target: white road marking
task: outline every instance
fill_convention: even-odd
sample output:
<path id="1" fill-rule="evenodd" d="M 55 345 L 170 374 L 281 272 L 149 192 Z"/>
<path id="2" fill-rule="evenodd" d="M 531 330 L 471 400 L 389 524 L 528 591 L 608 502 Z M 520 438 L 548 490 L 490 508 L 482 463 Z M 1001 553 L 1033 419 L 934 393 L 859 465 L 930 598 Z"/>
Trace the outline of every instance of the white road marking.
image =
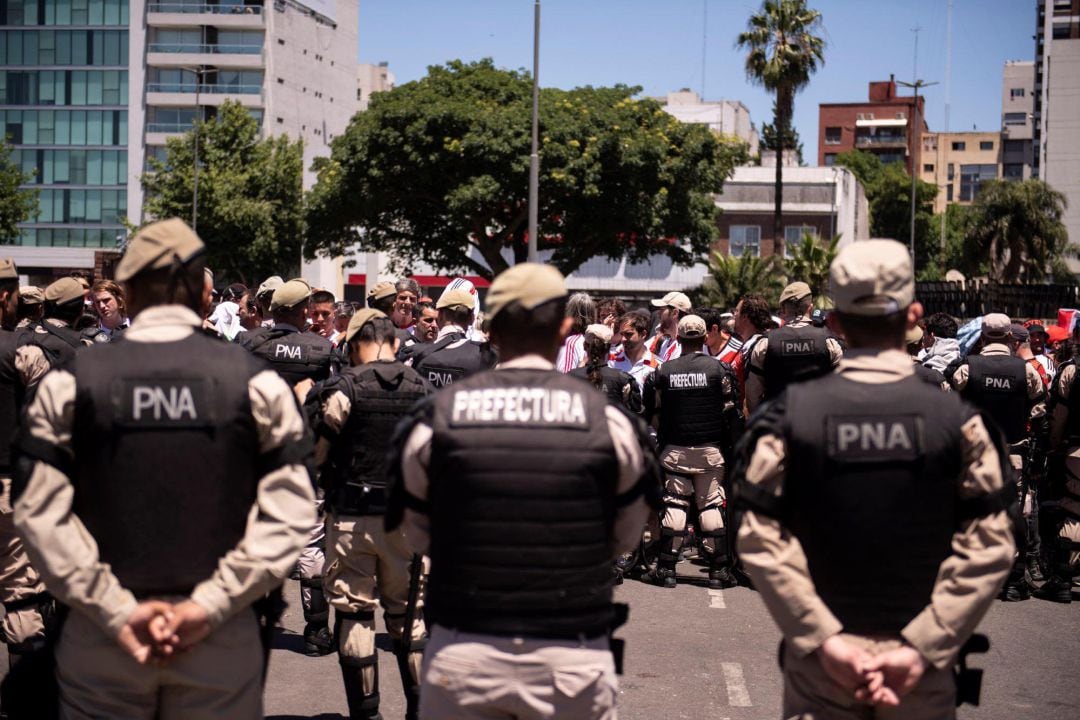
<path id="1" fill-rule="evenodd" d="M 728 694 L 729 705 L 733 707 L 753 707 L 743 674 L 741 663 L 721 663 L 722 670 Z"/>
<path id="2" fill-rule="evenodd" d="M 710 598 L 710 608 L 717 609 L 725 609 L 726 606 L 723 595 L 722 590 L 718 589 L 711 589 L 707 591 Z"/>

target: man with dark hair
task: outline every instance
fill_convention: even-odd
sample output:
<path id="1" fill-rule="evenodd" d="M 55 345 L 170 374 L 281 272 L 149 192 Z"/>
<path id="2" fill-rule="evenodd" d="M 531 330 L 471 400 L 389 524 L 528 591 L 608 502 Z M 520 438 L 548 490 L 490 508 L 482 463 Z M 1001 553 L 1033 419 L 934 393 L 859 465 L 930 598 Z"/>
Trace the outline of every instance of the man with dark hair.
<path id="1" fill-rule="evenodd" d="M 957 688 L 952 671 L 961 651 L 1007 575 L 1015 547 L 1009 518 L 1003 450 L 974 408 L 915 377 L 904 344 L 905 330 L 915 325 L 923 309 L 914 299 L 914 282 L 907 247 L 890 240 L 858 241 L 841 250 L 832 264 L 830 285 L 836 308 L 827 322 L 846 338 L 852 353 L 841 361 L 836 372 L 810 382 L 792 384 L 755 417 L 735 469 L 737 497 L 746 511 L 738 532 L 739 556 L 783 635 L 784 717 L 859 718 L 867 717 L 954 718 Z M 890 709 L 877 715 L 867 703 Z"/>
<path id="2" fill-rule="evenodd" d="M 334 295 L 330 291 L 319 289 L 312 292 L 310 301 L 309 316 L 311 323 L 309 330 L 329 340 L 334 333 L 333 314 L 335 299 Z"/>
<path id="3" fill-rule="evenodd" d="M 646 470 L 643 435 L 636 421 L 579 380 L 554 371 L 553 361 L 572 320 L 564 315 L 567 292 L 562 275 L 551 266 L 523 262 L 499 275 L 487 295 L 492 337 L 501 354 L 500 368 L 460 380 L 418 408 L 411 423 L 403 425 L 398 445 L 400 479 L 392 488 L 386 526 L 392 530 L 402 523 L 414 551 L 432 556 L 425 611 L 431 625 L 419 714 L 427 720 L 515 717 L 539 700 L 545 717 L 612 718 L 617 690 L 609 633 L 616 623 L 612 595 L 612 563 L 621 552 L 636 546 L 647 511 L 646 496 L 655 494 L 657 478 Z"/>
<path id="4" fill-rule="evenodd" d="M 734 311 L 734 331 L 742 343 L 739 353 L 732 365 L 738 378 L 740 394 L 744 399 L 745 407 L 745 385 L 750 357 L 754 349 L 763 338 L 771 323 L 771 311 L 767 302 L 760 294 L 748 294 L 741 297 Z"/>
<path id="5" fill-rule="evenodd" d="M 930 343 L 921 356 L 922 364 L 935 371 L 948 375 L 948 368 L 961 358 L 960 342 L 957 340 L 958 326 L 956 319 L 945 313 L 940 313 L 931 314 L 926 322 L 926 336 Z"/>
<path id="6" fill-rule="evenodd" d="M 28 552 L 50 592 L 69 609 L 55 652 L 61 717 L 184 717 L 261 718 L 264 653 L 259 650 L 260 635 L 269 642 L 274 620 L 261 629 L 251 605 L 276 590 L 299 554 L 314 516 L 312 484 L 305 466 L 311 455 L 310 440 L 289 386 L 239 349 L 198 332 L 210 297 L 204 279 L 205 247 L 181 219 L 147 225 L 132 239 L 116 270 L 134 320 L 121 343 L 96 345 L 43 378 L 17 442 L 15 520 Z"/>
<path id="7" fill-rule="evenodd" d="M 613 352 L 609 362 L 610 366 L 631 375 L 639 385 L 639 391 L 643 389 L 646 378 L 660 366 L 660 359 L 645 346 L 650 320 L 649 314 L 641 311 L 630 311 L 618 319 L 613 338 L 621 343 L 617 351 Z"/>
<path id="8" fill-rule="evenodd" d="M 328 339 L 336 346 L 341 348 L 344 344 L 344 340 L 349 322 L 355 313 L 355 308 L 350 302 L 340 301 L 333 304 L 332 326 L 333 330 L 332 334 Z"/>
<path id="9" fill-rule="evenodd" d="M 1044 415 L 1045 388 L 1038 371 L 1023 359 L 1015 356 L 1017 341 L 1012 333 L 1012 324 L 1009 317 L 1000 313 L 991 313 L 984 316 L 981 333 L 982 345 L 980 352 L 971 354 L 954 368 L 948 378 L 953 388 L 966 400 L 984 412 L 996 429 L 1002 433 L 1008 446 L 1008 458 L 1015 472 L 1018 488 L 1023 489 L 1023 462 L 1029 442 L 1028 422 Z M 1030 586 L 1025 576 L 1026 558 L 1019 555 L 1002 594 L 1002 600 L 1021 601 L 1030 598 Z"/>
<path id="10" fill-rule="evenodd" d="M 489 345 L 485 346 L 467 339 L 465 330 L 472 325 L 475 315 L 476 296 L 464 290 L 452 288 L 444 291 L 436 303 L 438 316 L 439 332 L 434 343 L 427 346 L 420 346 L 411 354 L 410 364 L 424 378 L 436 388 L 443 388 L 471 375 L 493 367 L 498 360 Z"/>
<path id="11" fill-rule="evenodd" d="M 319 439 L 316 451 L 328 511 L 326 549 L 328 569 L 323 581 L 329 603 L 336 610 L 335 634 L 350 716 L 354 720 L 378 718 L 379 696 L 374 614 L 377 604 L 382 603 L 387 630 L 392 640 L 407 701 L 406 718 L 416 720 L 419 695 L 420 663 L 425 632 L 418 601 L 413 604 L 413 617 L 406 618 L 411 583 L 420 583 L 419 573 L 410 579 L 410 553 L 402 530 L 384 531 L 387 477 L 386 452 L 395 426 L 416 402 L 432 393 L 430 386 L 415 372 L 394 359 L 398 344 L 393 323 L 381 312 L 366 308 L 353 316 L 345 334 L 351 364 L 337 376 L 315 386 L 308 397 L 312 426 Z"/>
<path id="12" fill-rule="evenodd" d="M 707 307 L 701 307 L 694 310 L 694 314 L 699 317 L 705 322 L 707 330 L 702 351 L 706 354 L 730 365 L 733 363 L 741 347 L 741 342 L 732 334 L 724 330 L 725 322 L 724 314 L 719 309 Z"/>
<path id="13" fill-rule="evenodd" d="M 770 332 L 755 344 L 748 363 L 749 372 L 745 383 L 747 408 L 751 414 L 764 401 L 777 396 L 787 385 L 823 376 L 834 369 L 842 356 L 842 347 L 829 330 L 814 323 L 811 316 L 813 311 L 813 297 L 810 287 L 804 282 L 793 282 L 786 287 L 780 297 L 780 313 L 785 325 Z"/>
<path id="14" fill-rule="evenodd" d="M 688 513 L 696 509 L 695 525 L 709 573 L 708 586 L 716 589 L 733 586 L 736 580 L 731 573 L 724 519 L 725 495 L 724 489 L 725 451 L 730 452 L 741 429 L 741 403 L 731 367 L 703 353 L 703 343 L 707 334 L 706 322 L 697 315 L 687 315 L 679 321 L 678 334 L 683 355 L 664 364 L 646 380 L 644 396 L 645 418 L 657 429 L 665 480 L 658 563 L 648 579 L 664 588 L 676 587 L 676 565 L 681 546 L 686 536 Z"/>
<path id="15" fill-rule="evenodd" d="M 414 328 L 415 337 L 419 345 L 435 343 L 440 329 L 438 319 L 439 313 L 434 304 L 432 303 L 427 305 L 419 306 L 420 312 L 417 324 Z"/>
<path id="16" fill-rule="evenodd" d="M 659 324 L 656 335 L 648 341 L 648 350 L 656 356 L 661 363 L 679 357 L 681 350 L 677 335 L 677 327 L 679 319 L 691 312 L 691 304 L 688 296 L 680 292 L 669 292 L 663 298 L 651 300 L 651 305 L 659 310 Z"/>

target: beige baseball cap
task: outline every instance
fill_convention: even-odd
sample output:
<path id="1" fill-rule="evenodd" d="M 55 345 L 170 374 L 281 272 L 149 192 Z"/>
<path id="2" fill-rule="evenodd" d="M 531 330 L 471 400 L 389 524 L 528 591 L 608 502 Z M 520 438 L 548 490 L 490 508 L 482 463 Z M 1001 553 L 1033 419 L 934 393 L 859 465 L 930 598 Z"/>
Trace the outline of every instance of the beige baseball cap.
<path id="1" fill-rule="evenodd" d="M 274 292 L 284 284 L 284 279 L 277 275 L 274 275 L 263 281 L 258 287 L 256 293 L 256 297 L 261 297 L 265 294 Z"/>
<path id="2" fill-rule="evenodd" d="M 677 332 L 680 339 L 696 339 L 704 337 L 707 333 L 705 321 L 700 316 L 694 315 L 687 315 L 679 320 Z"/>
<path id="3" fill-rule="evenodd" d="M 18 279 L 18 274 L 16 266 L 13 260 L 9 258 L 0 258 L 0 279 Z"/>
<path id="4" fill-rule="evenodd" d="M 42 304 L 45 300 L 44 292 L 41 288 L 34 286 L 26 286 L 19 289 L 19 300 L 25 305 L 35 305 Z"/>
<path id="5" fill-rule="evenodd" d="M 454 307 L 463 307 L 469 310 L 475 310 L 475 296 L 466 290 L 458 288 L 447 288 L 439 297 L 435 305 L 436 309 L 440 309 Z"/>
<path id="6" fill-rule="evenodd" d="M 68 277 L 64 277 L 52 283 L 45 289 L 44 296 L 45 300 L 60 305 L 76 300 L 82 300 L 84 297 L 84 290 L 82 284 L 78 282 L 75 278 Z"/>
<path id="7" fill-rule="evenodd" d="M 807 283 L 800 281 L 796 281 L 786 286 L 780 296 L 779 302 L 782 304 L 789 301 L 796 301 L 808 296 L 812 295 L 812 291 Z"/>
<path id="8" fill-rule="evenodd" d="M 351 318 L 346 330 L 345 336 L 347 342 L 351 341 L 354 336 L 358 332 L 368 323 L 377 318 L 383 318 L 387 317 L 384 312 L 370 308 L 365 308 L 355 312 Z"/>
<path id="9" fill-rule="evenodd" d="M 586 335 L 592 335 L 600 339 L 605 342 L 610 343 L 613 336 L 613 330 L 606 325 L 597 323 L 598 324 L 592 324 L 586 327 L 585 332 Z"/>
<path id="10" fill-rule="evenodd" d="M 922 329 L 918 326 L 912 328 L 907 330 L 905 336 L 905 344 L 908 345 L 916 344 L 921 342 L 924 334 Z"/>
<path id="11" fill-rule="evenodd" d="M 312 291 L 308 283 L 301 279 L 291 279 L 275 290 L 271 300 L 270 309 L 272 311 L 283 308 L 292 308 L 311 297 Z"/>
<path id="12" fill-rule="evenodd" d="M 868 240 L 855 242 L 841 250 L 830 266 L 830 289 L 836 309 L 842 313 L 864 316 L 886 316 L 906 309 L 914 300 L 914 282 L 910 257 L 905 246 L 893 240 Z"/>
<path id="13" fill-rule="evenodd" d="M 367 296 L 368 300 L 378 300 L 397 295 L 395 283 L 385 281 L 378 283 L 368 291 Z"/>
<path id="14" fill-rule="evenodd" d="M 660 299 L 653 299 L 650 304 L 655 307 L 672 307 L 684 312 L 690 312 L 692 306 L 688 296 L 681 292 L 674 291 L 668 293 Z"/>
<path id="15" fill-rule="evenodd" d="M 487 312 L 493 318 L 502 310 L 514 302 L 519 302 L 526 310 L 531 310 L 547 302 L 567 295 L 564 277 L 556 268 L 543 264 L 526 262 L 518 264 L 500 274 L 492 283 L 487 295 Z"/>
<path id="16" fill-rule="evenodd" d="M 1012 328 L 1011 320 L 1007 315 L 1000 313 L 990 313 L 984 316 L 982 326 L 982 335 L 989 339 L 1004 339 L 1011 334 Z"/>
<path id="17" fill-rule="evenodd" d="M 186 263 L 203 251 L 206 247 L 193 230 L 179 217 L 166 220 L 152 223 L 141 229 L 129 243 L 127 249 L 115 270 L 115 279 L 120 282 L 127 281 L 142 271 L 166 268 L 176 260 L 182 263 Z"/>

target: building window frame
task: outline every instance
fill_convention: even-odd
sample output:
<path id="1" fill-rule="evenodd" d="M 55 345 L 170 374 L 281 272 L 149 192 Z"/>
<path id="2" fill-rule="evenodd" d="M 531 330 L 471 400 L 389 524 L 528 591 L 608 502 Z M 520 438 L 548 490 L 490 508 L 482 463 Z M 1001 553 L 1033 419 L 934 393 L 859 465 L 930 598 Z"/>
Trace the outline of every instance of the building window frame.
<path id="1" fill-rule="evenodd" d="M 734 257 L 740 257 L 747 252 L 752 252 L 753 256 L 760 257 L 761 253 L 760 241 L 761 237 L 761 225 L 730 225 L 729 230 L 729 256 Z"/>

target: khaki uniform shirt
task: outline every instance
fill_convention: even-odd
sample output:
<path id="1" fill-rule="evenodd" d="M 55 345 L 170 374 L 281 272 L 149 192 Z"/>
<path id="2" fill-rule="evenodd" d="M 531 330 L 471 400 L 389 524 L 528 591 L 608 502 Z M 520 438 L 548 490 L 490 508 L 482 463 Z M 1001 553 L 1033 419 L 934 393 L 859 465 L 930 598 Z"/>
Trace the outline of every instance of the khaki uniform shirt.
<path id="1" fill-rule="evenodd" d="M 953 554 L 942 562 L 927 605 L 900 633 L 932 665 L 940 669 L 948 668 L 991 604 L 1012 565 L 1015 548 L 1009 518 L 1004 511 L 966 522 L 952 537 Z M 842 625 L 817 593 L 808 568 L 808 561 L 798 540 L 773 519 L 748 511 L 738 532 L 738 548 L 743 563 L 790 647 L 800 657 L 816 651 L 826 639 L 843 631 Z M 969 497 L 1003 488 L 1000 458 L 980 417 L 975 416 L 962 427 L 964 471 L 960 483 L 960 497 Z M 840 362 L 838 371 L 853 381 L 874 384 L 893 382 L 914 373 L 909 356 L 900 350 L 891 350 L 878 353 L 854 352 Z M 764 435 L 757 443 L 746 472 L 746 480 L 781 495 L 787 470 L 785 442 L 775 435 Z"/>
<path id="2" fill-rule="evenodd" d="M 606 413 L 609 429 L 618 459 L 619 474 L 615 494 L 627 493 L 639 482 L 644 470 L 644 460 L 636 432 L 628 419 L 619 410 L 607 406 Z M 421 501 L 428 501 L 429 478 L 428 473 L 431 455 L 432 427 L 422 423 L 415 427 L 406 441 L 401 458 L 404 487 L 406 491 Z M 637 546 L 649 510 L 644 496 L 616 511 L 612 555 L 613 559 Z M 430 538 L 430 518 L 407 507 L 404 516 L 405 533 L 414 552 L 427 555 Z M 500 364 L 499 369 L 511 369 L 518 368 L 554 370 L 553 363 L 536 355 L 528 355 Z"/>
<path id="3" fill-rule="evenodd" d="M 132 592 L 122 587 L 108 564 L 101 562 L 96 543 L 79 518 L 72 513 L 74 491 L 70 479 L 55 467 L 40 461 L 35 464 L 27 487 L 15 505 L 15 524 L 26 545 L 27 552 L 50 592 L 60 601 L 87 615 L 108 634 L 116 636 L 137 604 Z M 307 532 L 314 521 L 314 496 L 309 476 L 303 465 L 285 465 L 269 472 L 259 480 L 255 502 L 250 511 L 244 535 L 236 546 L 221 558 L 213 574 L 195 587 L 190 598 L 206 610 L 213 628 L 267 593 L 288 575 L 306 541 Z M 248 392 L 260 448 L 264 453 L 302 439 L 305 425 L 289 388 L 273 371 L 265 370 L 249 380 Z M 74 375 L 58 369 L 42 379 L 36 397 L 27 410 L 26 424 L 33 437 L 71 451 L 76 388 Z M 125 334 L 125 342 L 175 342 L 190 336 L 202 323 L 189 309 L 174 304 L 146 309 Z"/>
<path id="4" fill-rule="evenodd" d="M 769 338 L 767 333 L 754 346 L 749 359 L 749 371 L 746 376 L 745 385 L 745 397 L 748 413 L 753 413 L 764 400 L 765 396 L 765 385 L 764 370 L 766 353 L 768 348 Z M 832 366 L 836 367 L 843 354 L 842 347 L 835 338 L 829 337 L 825 343 L 830 355 Z M 797 328 L 812 324 L 810 316 L 802 316 L 789 321 L 784 327 Z"/>
<path id="5" fill-rule="evenodd" d="M 1065 436 L 1069 412 L 1068 401 L 1071 395 L 1071 387 L 1076 377 L 1076 367 L 1073 363 L 1059 369 L 1055 380 L 1053 409 L 1050 419 L 1050 445 L 1053 450 L 1061 450 L 1066 438 Z"/>

